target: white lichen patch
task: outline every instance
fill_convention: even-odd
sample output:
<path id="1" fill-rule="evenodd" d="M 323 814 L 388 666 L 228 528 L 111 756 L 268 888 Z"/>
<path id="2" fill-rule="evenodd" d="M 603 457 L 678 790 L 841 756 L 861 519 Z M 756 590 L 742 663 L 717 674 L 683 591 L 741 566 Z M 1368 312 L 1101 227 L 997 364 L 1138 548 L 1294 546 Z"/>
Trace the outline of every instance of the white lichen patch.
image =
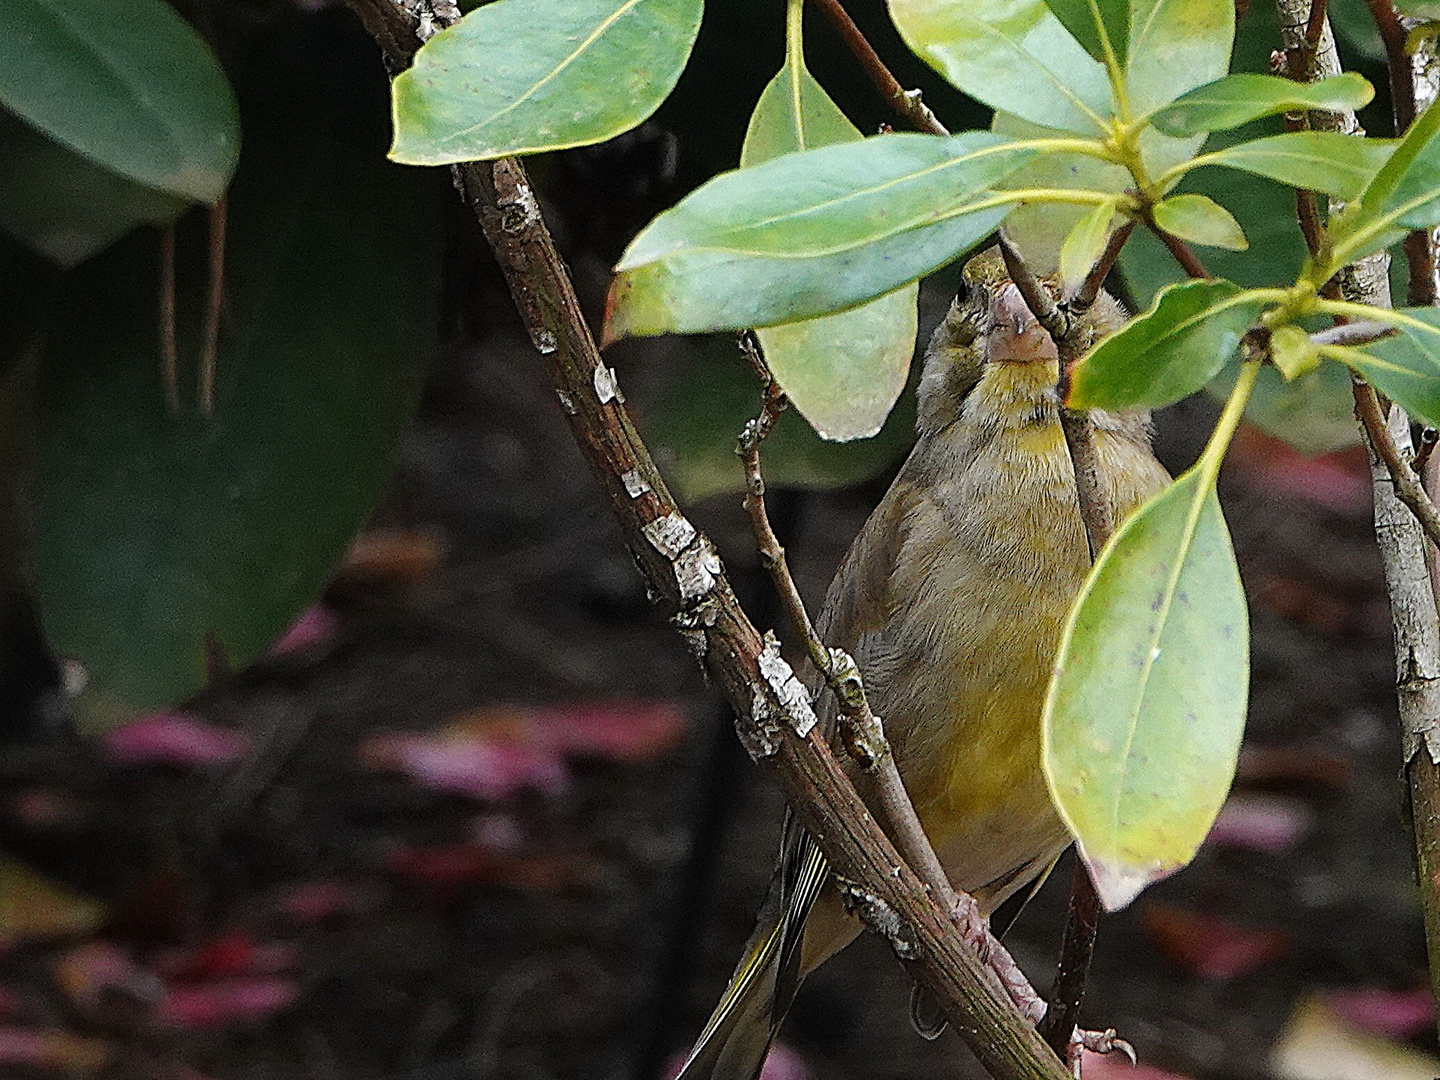
<path id="1" fill-rule="evenodd" d="M 650 486 L 643 478 L 638 470 L 630 470 L 622 475 L 621 480 L 626 491 L 632 499 L 637 498 L 651 490 Z"/>
<path id="2" fill-rule="evenodd" d="M 614 371 L 602 363 L 596 366 L 593 377 L 594 387 L 597 398 L 601 404 L 606 404 L 613 400 L 623 402 L 624 399 L 620 392 Z"/>
<path id="3" fill-rule="evenodd" d="M 682 515 L 673 511 L 648 523 L 643 528 L 644 535 L 657 550 L 673 561 L 695 540 L 697 533 L 693 525 Z"/>
<path id="4" fill-rule="evenodd" d="M 846 909 L 858 915 L 870 928 L 883 936 L 890 944 L 897 957 L 903 960 L 917 959 L 920 951 L 913 930 L 886 901 L 861 884 L 837 876 L 837 881 Z"/>
<path id="5" fill-rule="evenodd" d="M 795 733 L 802 738 L 806 737 L 816 724 L 817 718 L 811 704 L 809 695 L 789 664 L 781 656 L 779 642 L 773 631 L 767 631 L 764 640 L 764 647 L 758 661 L 760 673 L 779 699 L 793 721 Z"/>

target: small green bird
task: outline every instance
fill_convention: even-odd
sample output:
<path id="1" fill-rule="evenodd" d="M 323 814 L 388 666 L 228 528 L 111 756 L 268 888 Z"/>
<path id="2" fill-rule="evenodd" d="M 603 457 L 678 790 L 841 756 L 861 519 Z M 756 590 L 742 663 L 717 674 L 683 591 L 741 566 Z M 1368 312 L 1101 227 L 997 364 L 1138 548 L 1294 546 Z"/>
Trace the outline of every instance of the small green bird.
<path id="1" fill-rule="evenodd" d="M 828 591 L 816 628 L 825 643 L 851 652 L 863 675 L 873 711 L 881 717 L 917 813 L 954 886 L 974 896 L 983 916 L 1046 872 L 1070 841 L 1050 799 L 1041 764 L 1041 712 L 1064 619 L 1088 572 L 1090 559 L 1055 393 L 1058 360 L 1054 343 L 1035 321 L 994 250 L 976 256 L 964 269 L 965 294 L 956 300 L 928 346 L 918 393 L 917 443 L 888 492 L 856 538 Z M 826 860 L 803 828 L 789 820 L 776 875 L 745 953 L 678 1080 L 755 1080 L 802 978 L 855 938 L 863 927 L 829 887 Z M 1093 413 L 1101 477 L 1118 520 L 1170 482 L 1151 450 L 1149 415 Z M 1124 325 L 1124 311 L 1104 293 L 1087 315 L 1099 338 Z M 834 725 L 834 697 L 827 691 L 816 700 L 821 720 Z"/>

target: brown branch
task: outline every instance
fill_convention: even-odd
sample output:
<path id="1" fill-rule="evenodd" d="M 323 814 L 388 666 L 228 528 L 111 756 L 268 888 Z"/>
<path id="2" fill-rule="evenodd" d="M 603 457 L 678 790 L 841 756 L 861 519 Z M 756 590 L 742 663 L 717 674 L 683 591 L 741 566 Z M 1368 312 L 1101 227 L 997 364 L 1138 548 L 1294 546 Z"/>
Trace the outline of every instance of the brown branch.
<path id="1" fill-rule="evenodd" d="M 1050 995 L 1047 1014 L 1041 1028 L 1042 1035 L 1057 1054 L 1065 1054 L 1078 1022 L 1085 995 L 1087 977 L 1098 933 L 1101 906 L 1091 878 L 1082 861 L 1077 858 L 1072 876 L 1071 892 L 1058 965 Z"/>
<path id="2" fill-rule="evenodd" d="M 1311 0 L 1310 11 L 1304 34 L 1305 40 L 1308 46 L 1312 51 L 1318 49 L 1319 42 L 1327 19 L 1328 9 L 1328 0 Z"/>
<path id="3" fill-rule="evenodd" d="M 881 96 L 911 129 L 924 133 L 944 135 L 950 134 L 923 101 L 919 90 L 907 91 L 898 82 L 863 33 L 838 0 L 812 0 L 839 34 Z"/>
<path id="4" fill-rule="evenodd" d="M 830 863 L 847 901 L 891 946 L 997 1080 L 1065 1080 L 1070 1074 L 1009 999 L 991 969 L 963 942 L 955 925 L 876 823 L 816 727 L 805 690 L 783 659 L 772 636 L 762 638 L 740 607 L 711 543 L 681 514 L 625 408 L 613 373 L 605 364 L 584 321 L 566 271 L 549 234 L 522 166 L 512 158 L 455 166 L 455 182 L 497 258 L 534 346 L 549 362 L 556 393 L 579 446 L 602 485 L 626 541 L 650 587 L 735 712 L 737 732 L 753 759 L 777 779 Z M 349 0 L 367 24 L 394 36 L 396 0 Z M 410 22 L 410 37 L 386 58 L 391 68 L 401 68 L 416 46 L 416 23 Z"/>
<path id="5" fill-rule="evenodd" d="M 1353 390 L 1358 418 L 1374 451 L 1389 471 L 1389 477 L 1396 497 L 1409 508 L 1432 543 L 1440 545 L 1440 513 L 1425 491 L 1416 472 L 1387 431 L 1385 419 L 1375 389 L 1358 377 L 1353 380 Z"/>
<path id="6" fill-rule="evenodd" d="M 1127 220 L 1112 233 L 1100 258 L 1075 293 L 1065 303 L 1066 311 L 1072 314 L 1083 314 L 1094 304 L 1103 286 L 1104 280 L 1116 262 L 1124 245 L 1136 227 L 1134 220 Z"/>
<path id="7" fill-rule="evenodd" d="M 1194 252 L 1184 241 L 1162 229 L 1154 219 L 1153 215 L 1148 206 L 1141 209 L 1142 219 L 1147 228 L 1161 241 L 1176 261 L 1190 278 L 1201 279 L 1210 279 L 1212 275 Z"/>
<path id="8" fill-rule="evenodd" d="M 173 417 L 179 415 L 178 354 L 176 323 L 176 226 L 172 223 L 162 227 L 160 242 L 160 266 L 158 291 L 160 352 L 162 381 L 167 413 Z"/>
<path id="9" fill-rule="evenodd" d="M 883 815 L 902 855 L 946 911 L 956 910 L 957 896 L 921 824 L 905 788 L 879 720 L 872 713 L 855 660 L 842 650 L 829 648 L 820 639 L 788 568 L 784 549 L 771 526 L 764 501 L 765 487 L 760 460 L 760 446 L 789 402 L 763 359 L 753 335 L 745 334 L 740 337 L 742 353 L 760 378 L 764 396 L 760 416 L 748 422 L 736 445 L 746 476 L 744 508 L 750 519 L 758 551 L 791 624 L 804 643 L 810 660 L 834 693 L 849 754 L 874 780 Z"/>
<path id="10" fill-rule="evenodd" d="M 227 212 L 227 198 L 223 194 L 209 211 L 208 266 L 208 281 L 198 369 L 197 399 L 201 414 L 209 415 L 213 410 L 220 321 L 223 302 Z"/>

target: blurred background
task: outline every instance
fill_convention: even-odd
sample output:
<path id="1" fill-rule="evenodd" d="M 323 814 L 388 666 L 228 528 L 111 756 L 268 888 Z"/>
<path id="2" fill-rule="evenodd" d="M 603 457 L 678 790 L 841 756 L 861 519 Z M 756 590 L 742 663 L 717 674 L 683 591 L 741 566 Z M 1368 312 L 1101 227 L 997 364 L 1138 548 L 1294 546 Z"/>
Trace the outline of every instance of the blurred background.
<path id="1" fill-rule="evenodd" d="M 719 995 L 750 929 L 772 867 L 784 801 L 749 763 L 678 635 L 652 609 L 481 238 L 442 174 L 387 165 L 387 86 L 377 52 L 348 10 L 316 2 L 181 0 L 176 9 L 209 40 L 238 96 L 244 143 L 230 211 L 217 421 L 161 438 L 155 304 L 160 232 L 147 225 L 63 262 L 16 238 L 0 240 L 4 601 L 0 666 L 0 1076 L 253 1080 L 657 1080 L 675 1067 Z M 1094 1061 L 1086 1076 L 1396 1080 L 1440 1073 L 1403 806 L 1387 607 L 1369 519 L 1369 469 L 1335 416 L 1284 416 L 1309 458 L 1277 439 L 1274 413 L 1242 429 L 1221 487 L 1253 611 L 1254 673 L 1248 735 L 1235 791 L 1195 864 L 1104 923 L 1084 1017 L 1133 1041 L 1143 1067 Z M 594 322 L 614 259 L 640 226 L 705 178 L 736 164 L 749 110 L 783 57 L 783 5 L 771 0 L 712 3 L 687 75 L 655 118 L 614 142 L 531 161 L 546 213 Z M 664 471 L 718 547 L 756 625 L 785 631 L 740 509 L 735 437 L 760 398 L 731 338 L 623 342 L 607 353 Z M 808 980 L 766 1076 L 823 1079 L 983 1076 L 956 1035 L 923 1042 L 907 1021 L 908 980 L 882 942 L 866 937 Z M 764 450 L 773 514 L 802 590 L 813 604 L 904 454 L 914 413 L 909 394 L 878 438 L 824 445 L 791 415 Z M 24 239 L 14 209 L 61 196 L 33 129 L 0 112 L 0 224 Z M 851 10 L 905 86 L 917 86 L 952 131 L 989 119 L 907 55 L 877 0 L 854 0 Z M 1070 884 L 1068 856 L 1006 939 L 1038 988 L 1049 986 Z M 811 70 L 863 131 L 890 119 L 833 34 L 816 19 L 807 44 Z M 207 214 L 191 209 L 176 224 L 181 356 L 192 355 L 206 279 Z M 1217 410 L 1202 396 L 1158 416 L 1157 452 L 1173 472 L 1193 461 Z M 1331 4 L 1346 61 L 1385 86 L 1361 3 Z M 922 343 L 955 293 L 955 266 L 923 284 Z M 205 633 L 208 674 L 172 639 L 217 609 L 235 622 Z M 1259 1 L 1240 29 L 1258 63 L 1278 41 Z M 1154 291 L 1143 252 L 1128 264 L 1132 303 Z M 1384 95 L 1363 117 L 1374 134 L 1388 134 Z M 183 705 L 139 708 L 193 682 Z"/>

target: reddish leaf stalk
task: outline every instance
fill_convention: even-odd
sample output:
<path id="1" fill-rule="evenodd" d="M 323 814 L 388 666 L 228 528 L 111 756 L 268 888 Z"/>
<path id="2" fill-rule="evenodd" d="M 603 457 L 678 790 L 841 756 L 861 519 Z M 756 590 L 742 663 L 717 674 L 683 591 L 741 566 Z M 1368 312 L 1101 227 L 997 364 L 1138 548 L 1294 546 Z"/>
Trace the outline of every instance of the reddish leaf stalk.
<path id="1" fill-rule="evenodd" d="M 176 323 L 176 231 L 173 222 L 162 229 L 160 239 L 160 259 L 158 297 L 159 311 L 159 334 L 163 391 L 168 414 L 173 417 L 179 415 L 178 354 Z"/>
<path id="2" fill-rule="evenodd" d="M 202 335 L 198 375 L 197 398 L 200 411 L 207 416 L 213 411 L 219 334 L 224 288 L 224 271 L 227 221 L 227 200 L 223 194 L 211 209 L 209 215 L 208 266 L 208 283 Z"/>

